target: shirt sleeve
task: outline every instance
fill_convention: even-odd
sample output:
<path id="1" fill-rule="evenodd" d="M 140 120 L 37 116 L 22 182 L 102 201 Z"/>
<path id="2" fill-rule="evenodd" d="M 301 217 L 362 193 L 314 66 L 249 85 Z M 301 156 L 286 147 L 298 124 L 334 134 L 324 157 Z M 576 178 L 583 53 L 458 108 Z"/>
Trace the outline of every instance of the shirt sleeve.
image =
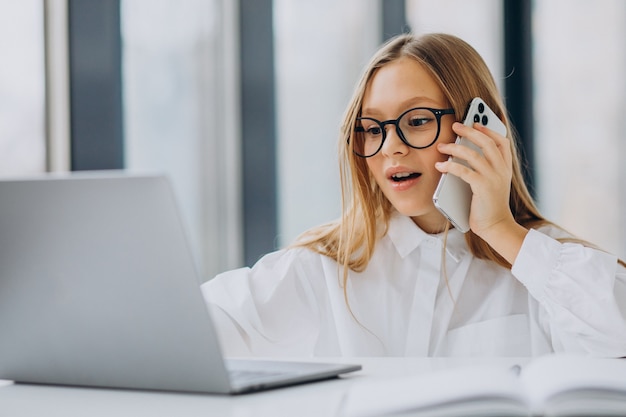
<path id="1" fill-rule="evenodd" d="M 540 309 L 539 319 L 540 325 L 550 333 L 554 350 L 586 354 L 595 356 L 618 357 L 626 356 L 626 270 L 618 264 L 616 257 L 605 252 L 576 243 L 562 243 L 539 231 L 531 230 L 526 237 L 512 270 L 513 275 L 524 284 L 533 298 L 539 303 Z"/>
<path id="2" fill-rule="evenodd" d="M 317 295 L 319 291 L 314 288 L 303 269 L 301 257 L 311 258 L 311 254 L 302 249 L 292 249 L 279 251 L 266 255 L 251 268 L 241 268 L 223 273 L 202 285 L 202 292 L 210 310 L 219 335 L 223 351 L 228 356 L 312 356 L 313 347 L 319 330 L 319 317 Z"/>

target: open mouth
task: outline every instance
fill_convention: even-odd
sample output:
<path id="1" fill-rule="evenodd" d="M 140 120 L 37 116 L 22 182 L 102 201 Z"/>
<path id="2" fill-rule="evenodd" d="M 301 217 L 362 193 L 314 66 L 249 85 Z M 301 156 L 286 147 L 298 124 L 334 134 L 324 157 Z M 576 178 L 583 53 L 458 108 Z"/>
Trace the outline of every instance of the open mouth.
<path id="1" fill-rule="evenodd" d="M 391 180 L 395 182 L 401 182 L 413 179 L 418 177 L 421 176 L 421 173 L 414 173 L 407 172 L 403 173 L 399 173 L 391 175 Z"/>

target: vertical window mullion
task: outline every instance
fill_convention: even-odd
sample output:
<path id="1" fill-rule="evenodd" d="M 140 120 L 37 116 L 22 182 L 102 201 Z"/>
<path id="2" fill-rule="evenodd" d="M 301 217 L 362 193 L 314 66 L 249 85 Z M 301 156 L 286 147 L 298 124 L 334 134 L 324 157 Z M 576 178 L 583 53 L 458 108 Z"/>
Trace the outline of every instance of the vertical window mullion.
<path id="1" fill-rule="evenodd" d="M 122 85 L 120 7 L 119 0 L 95 2 L 87 0 L 68 0 L 70 113 L 71 163 L 71 170 L 120 169 L 124 167 L 122 111 Z"/>
<path id="2" fill-rule="evenodd" d="M 277 230 L 276 131 L 275 102 L 274 93 L 275 87 L 273 19 L 273 0 L 240 0 L 241 94 L 241 141 L 243 180 L 243 212 L 244 256 L 247 265 L 251 265 L 263 254 L 274 250 Z"/>
<path id="3" fill-rule="evenodd" d="M 533 90 L 532 30 L 532 0 L 521 0 L 519 1 L 503 1 L 504 25 L 504 34 L 505 44 L 504 49 L 505 77 L 505 98 L 510 117 L 519 134 L 522 156 L 526 162 L 523 167 L 526 181 L 532 194 L 535 195 L 534 176 L 535 163 L 534 150 Z"/>

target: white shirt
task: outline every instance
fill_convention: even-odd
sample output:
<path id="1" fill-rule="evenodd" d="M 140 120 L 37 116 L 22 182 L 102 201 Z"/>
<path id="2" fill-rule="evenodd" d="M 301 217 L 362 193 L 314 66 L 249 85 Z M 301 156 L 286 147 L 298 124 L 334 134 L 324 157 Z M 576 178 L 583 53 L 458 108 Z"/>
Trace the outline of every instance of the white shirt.
<path id="1" fill-rule="evenodd" d="M 600 356 L 626 356 L 626 272 L 612 255 L 574 243 L 560 243 L 547 235 L 534 230 L 530 231 L 511 270 L 474 257 L 467 247 L 463 234 L 453 229 L 448 234 L 445 259 L 446 275 L 441 268 L 443 236 L 426 234 L 409 219 L 396 213 L 392 218 L 388 232 L 377 244 L 374 254 L 365 271 L 358 273 L 350 270 L 348 282 L 348 309 L 341 284 L 342 270 L 334 260 L 304 248 L 291 248 L 268 254 L 250 268 L 242 268 L 221 274 L 203 285 L 202 290 L 217 326 L 225 353 L 234 356 L 535 356 L 555 351 L 563 351 Z M 545 233 L 556 234 L 557 230 L 548 227 Z"/>

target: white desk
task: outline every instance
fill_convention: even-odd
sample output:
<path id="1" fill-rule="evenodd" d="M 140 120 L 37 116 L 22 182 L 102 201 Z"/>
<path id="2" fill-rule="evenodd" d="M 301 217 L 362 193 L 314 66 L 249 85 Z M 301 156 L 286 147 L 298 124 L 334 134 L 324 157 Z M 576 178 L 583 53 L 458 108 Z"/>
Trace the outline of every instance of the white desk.
<path id="1" fill-rule="evenodd" d="M 516 363 L 526 363 L 529 359 L 509 358 L 356 358 L 325 358 L 319 360 L 339 362 L 362 363 L 363 370 L 338 379 L 238 396 L 228 396 L 153 392 L 141 391 L 29 385 L 0 383 L 0 416 L 7 416 L 88 417 L 160 416 L 245 417 L 278 417 L 282 416 L 315 417 L 335 416 L 343 395 L 352 384 L 365 378 L 380 378 L 411 375 L 435 370 L 481 363 L 486 363 L 510 366 Z"/>

